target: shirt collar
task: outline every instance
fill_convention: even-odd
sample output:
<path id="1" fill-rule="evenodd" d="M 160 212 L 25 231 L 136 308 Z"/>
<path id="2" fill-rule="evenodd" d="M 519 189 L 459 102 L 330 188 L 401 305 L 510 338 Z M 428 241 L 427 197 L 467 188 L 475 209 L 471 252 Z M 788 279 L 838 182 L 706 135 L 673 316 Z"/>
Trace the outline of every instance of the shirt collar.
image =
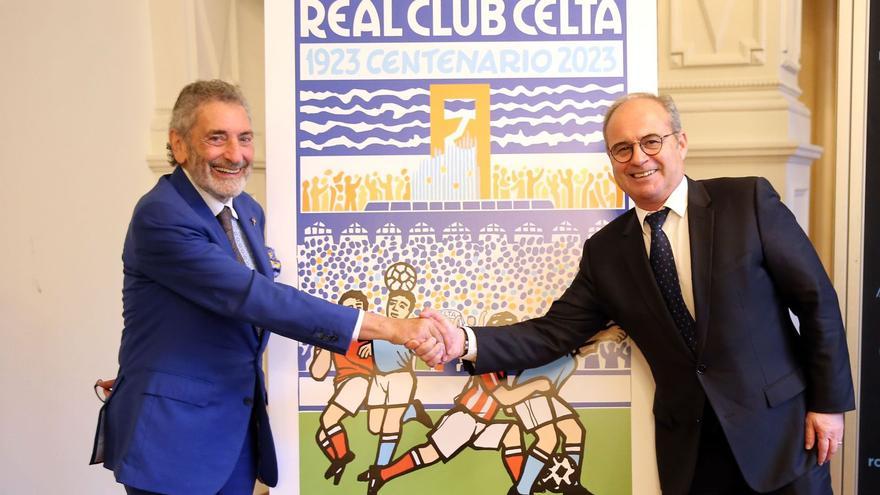
<path id="1" fill-rule="evenodd" d="M 687 209 L 688 187 L 688 183 L 687 178 L 683 176 L 681 181 L 664 203 L 663 207 L 669 207 L 672 212 L 683 218 Z M 634 206 L 639 223 L 645 229 L 644 222 L 646 216 L 655 212 L 642 209 L 637 206 Z"/>
<path id="2" fill-rule="evenodd" d="M 199 186 L 193 179 L 188 170 L 180 165 L 177 166 L 180 166 L 192 185 L 205 202 L 215 217 L 222 211 L 226 205 L 230 208 L 233 217 L 238 221 L 238 216 L 233 204 L 233 198 L 231 198 L 225 203 L 220 201 Z"/>

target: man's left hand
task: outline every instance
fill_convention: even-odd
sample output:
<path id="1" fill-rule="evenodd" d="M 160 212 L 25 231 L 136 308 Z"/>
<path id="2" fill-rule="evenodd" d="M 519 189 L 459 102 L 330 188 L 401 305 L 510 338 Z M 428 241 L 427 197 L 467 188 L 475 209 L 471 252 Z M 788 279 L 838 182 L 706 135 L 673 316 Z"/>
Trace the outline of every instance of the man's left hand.
<path id="1" fill-rule="evenodd" d="M 115 385 L 116 378 L 115 377 L 111 379 L 98 379 L 94 386 L 95 393 L 99 396 L 98 397 L 102 402 L 106 402 L 112 394 L 114 385 Z"/>
<path id="2" fill-rule="evenodd" d="M 844 417 L 843 413 L 828 413 L 808 412 L 805 419 L 805 449 L 810 450 L 816 445 L 817 450 L 818 464 L 823 465 L 826 461 L 830 461 L 842 443 L 844 431 Z"/>

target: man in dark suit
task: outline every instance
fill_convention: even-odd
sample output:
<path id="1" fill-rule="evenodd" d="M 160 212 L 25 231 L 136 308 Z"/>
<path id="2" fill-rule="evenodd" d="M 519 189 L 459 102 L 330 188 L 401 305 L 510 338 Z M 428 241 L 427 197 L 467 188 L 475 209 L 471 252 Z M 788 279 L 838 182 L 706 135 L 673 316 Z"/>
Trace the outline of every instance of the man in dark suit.
<path id="1" fill-rule="evenodd" d="M 251 495 L 257 477 L 272 487 L 277 481 L 277 466 L 268 418 L 262 358 L 270 332 L 344 354 L 352 339 L 385 339 L 434 352 L 438 360 L 443 352 L 434 324 L 428 320 L 396 320 L 323 301 L 285 285 L 275 283 L 263 236 L 264 214 L 259 205 L 243 190 L 253 162 L 253 135 L 247 103 L 237 87 L 218 80 L 194 82 L 183 89 L 173 109 L 169 133 L 170 162 L 176 167 L 136 204 L 124 246 L 123 329 L 119 358 L 120 366 L 113 390 L 102 412 L 103 451 L 98 456 L 130 493 Z"/>
<path id="2" fill-rule="evenodd" d="M 579 270 L 571 285 L 543 317 L 492 330 L 447 327 L 447 360 L 461 356 L 471 361 L 473 373 L 538 366 L 574 348 L 613 320 L 626 330 L 643 351 L 656 381 L 654 408 L 657 457 L 661 487 L 668 494 L 831 494 L 828 464 L 843 438 L 843 412 L 855 408 L 845 336 L 836 294 L 805 234 L 766 180 L 752 177 L 695 181 L 683 176 L 688 141 L 671 98 L 636 93 L 616 101 L 605 115 L 604 134 L 616 181 L 636 205 L 586 241 Z M 423 315 L 441 322 L 439 313 L 426 311 Z M 792 323 L 789 310 L 799 318 L 799 327 Z"/>

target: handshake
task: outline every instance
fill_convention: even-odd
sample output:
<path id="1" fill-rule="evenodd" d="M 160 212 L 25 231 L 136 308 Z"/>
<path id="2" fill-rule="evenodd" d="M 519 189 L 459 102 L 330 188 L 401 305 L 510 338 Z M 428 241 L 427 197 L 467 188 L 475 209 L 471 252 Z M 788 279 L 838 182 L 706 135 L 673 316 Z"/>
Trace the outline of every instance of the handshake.
<path id="1" fill-rule="evenodd" d="M 394 319 L 381 316 L 374 313 L 364 313 L 364 317 L 359 338 L 363 340 L 382 339 L 397 344 L 402 344 L 412 351 L 430 367 L 449 362 L 462 356 L 465 352 L 464 345 L 465 335 L 463 330 L 453 324 L 436 311 L 430 308 L 425 308 L 421 313 L 419 318 L 409 319 Z"/>
<path id="2" fill-rule="evenodd" d="M 464 331 L 450 322 L 433 309 L 425 308 L 417 319 L 394 319 L 365 311 L 359 338 L 363 340 L 386 340 L 396 344 L 402 344 L 412 351 L 430 367 L 449 362 L 464 355 Z M 99 380 L 94 385 L 95 394 L 104 403 L 112 394 L 116 379 Z"/>

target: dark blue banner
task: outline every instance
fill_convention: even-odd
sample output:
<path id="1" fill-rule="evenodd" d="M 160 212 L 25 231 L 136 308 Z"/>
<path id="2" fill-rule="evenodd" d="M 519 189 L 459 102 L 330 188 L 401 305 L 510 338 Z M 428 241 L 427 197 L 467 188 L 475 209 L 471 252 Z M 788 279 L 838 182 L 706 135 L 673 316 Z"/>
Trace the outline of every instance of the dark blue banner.
<path id="1" fill-rule="evenodd" d="M 860 395 L 859 413 L 858 491 L 860 495 L 872 495 L 880 493 L 880 429 L 876 426 L 880 417 L 880 329 L 880 259 L 877 255 L 880 251 L 880 57 L 880 9 L 871 9 L 868 67 L 868 99 L 866 147 L 864 241 L 864 285 L 862 331 Z"/>

